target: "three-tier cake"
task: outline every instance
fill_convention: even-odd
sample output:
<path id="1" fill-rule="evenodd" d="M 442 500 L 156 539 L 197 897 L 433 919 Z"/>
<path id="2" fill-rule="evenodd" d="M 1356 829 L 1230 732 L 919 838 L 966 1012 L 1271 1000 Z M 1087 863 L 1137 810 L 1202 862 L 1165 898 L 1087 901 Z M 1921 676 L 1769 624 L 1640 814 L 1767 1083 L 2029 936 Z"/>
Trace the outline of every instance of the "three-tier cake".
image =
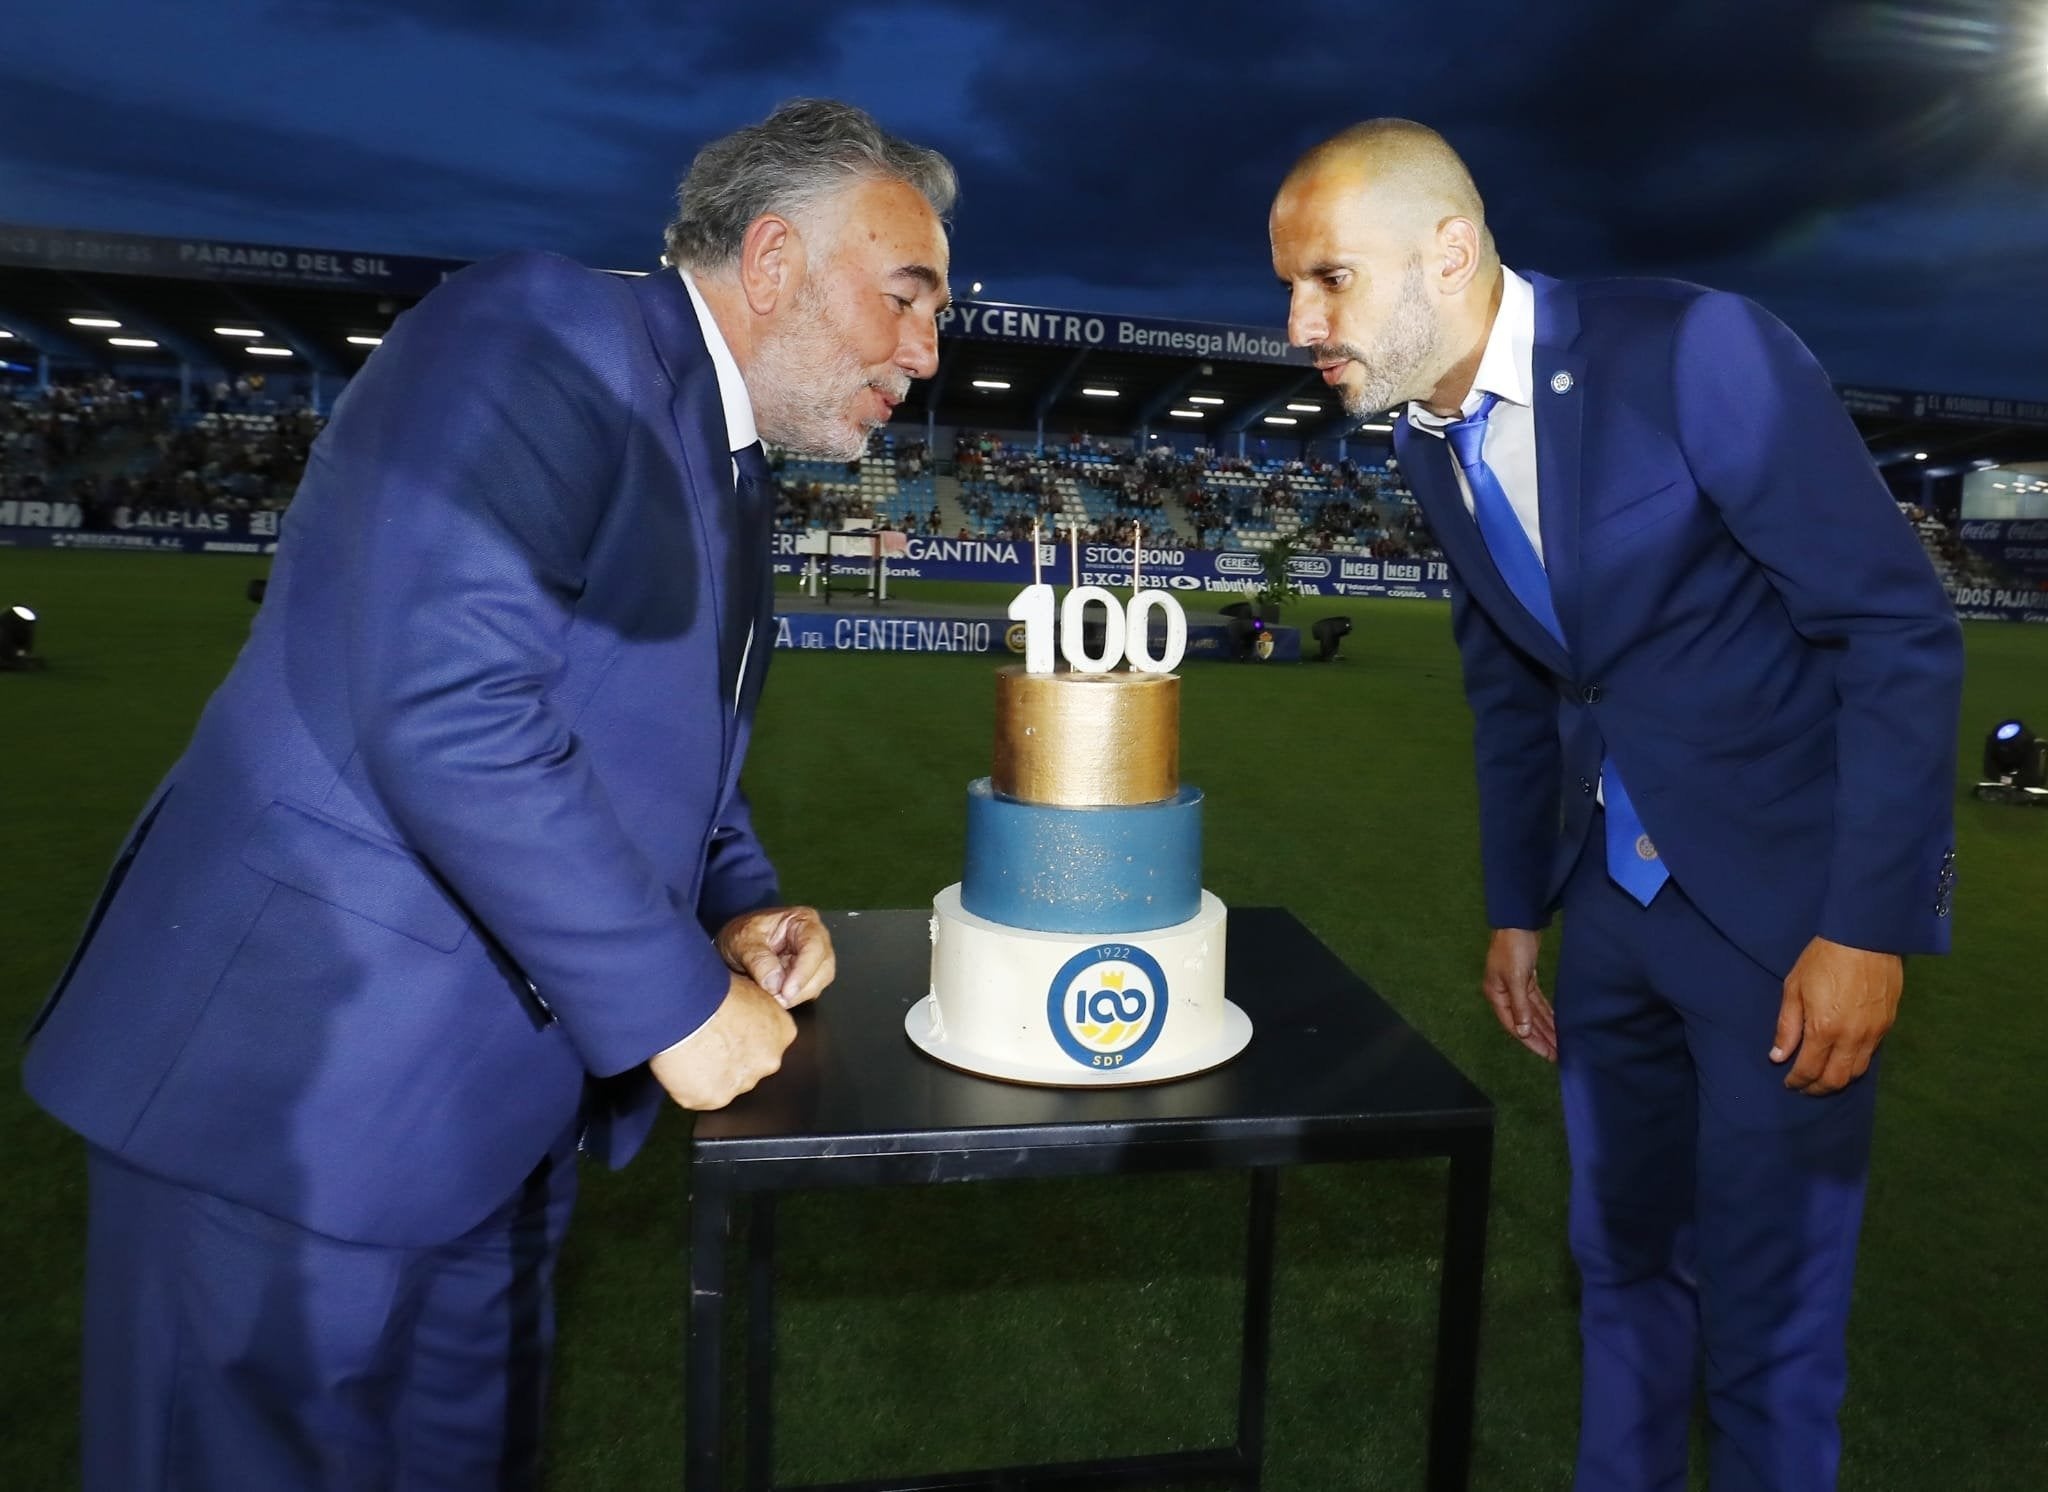
<path id="1" fill-rule="evenodd" d="M 1110 1086 L 1164 1081 L 1202 1071 L 1235 1057 L 1251 1037 L 1250 1022 L 1224 995 L 1225 906 L 1201 885 L 1202 792 L 1179 781 L 1179 676 L 1169 673 L 1031 673 L 1015 666 L 998 672 L 994 772 L 968 786 L 965 875 L 935 898 L 930 993 L 906 1015 L 906 1032 L 921 1049 L 947 1064 L 1003 1080 L 1059 1086 Z"/>

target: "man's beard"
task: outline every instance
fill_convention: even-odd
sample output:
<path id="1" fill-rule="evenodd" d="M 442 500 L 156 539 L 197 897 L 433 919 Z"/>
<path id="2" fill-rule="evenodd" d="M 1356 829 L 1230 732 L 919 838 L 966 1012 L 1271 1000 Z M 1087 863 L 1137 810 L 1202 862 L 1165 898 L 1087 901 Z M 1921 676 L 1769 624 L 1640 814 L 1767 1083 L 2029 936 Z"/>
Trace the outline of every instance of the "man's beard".
<path id="1" fill-rule="evenodd" d="M 1372 418 L 1408 402 L 1426 397 L 1434 386 L 1435 376 L 1430 370 L 1437 356 L 1441 333 L 1426 291 L 1421 256 L 1415 255 L 1409 261 L 1394 310 L 1369 353 L 1351 344 L 1320 344 L 1310 349 L 1312 358 L 1322 363 L 1339 358 L 1349 359 L 1364 377 L 1355 387 L 1340 385 L 1339 393 L 1347 415 L 1356 418 Z"/>
<path id="2" fill-rule="evenodd" d="M 755 380 L 749 387 L 763 439 L 813 459 L 851 462 L 865 453 L 870 432 L 882 422 L 869 422 L 852 414 L 852 406 L 866 388 L 875 387 L 900 400 L 910 381 L 893 371 L 877 379 L 862 363 L 831 313 L 829 299 L 815 280 L 807 279 L 793 301 L 789 328 L 764 340 L 757 351 Z"/>

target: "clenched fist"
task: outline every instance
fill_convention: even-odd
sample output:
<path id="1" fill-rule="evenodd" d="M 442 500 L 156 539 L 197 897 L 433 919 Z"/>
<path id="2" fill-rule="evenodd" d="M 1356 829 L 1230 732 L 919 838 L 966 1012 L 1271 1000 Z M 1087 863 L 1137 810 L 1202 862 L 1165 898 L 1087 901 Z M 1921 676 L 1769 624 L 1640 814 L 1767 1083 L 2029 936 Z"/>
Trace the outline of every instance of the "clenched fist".
<path id="1" fill-rule="evenodd" d="M 720 1109 L 776 1071 L 795 1034 L 795 1023 L 785 1009 L 750 978 L 736 972 L 730 980 L 728 993 L 713 1015 L 683 1040 L 650 1058 L 648 1067 L 678 1106 L 698 1111 Z"/>

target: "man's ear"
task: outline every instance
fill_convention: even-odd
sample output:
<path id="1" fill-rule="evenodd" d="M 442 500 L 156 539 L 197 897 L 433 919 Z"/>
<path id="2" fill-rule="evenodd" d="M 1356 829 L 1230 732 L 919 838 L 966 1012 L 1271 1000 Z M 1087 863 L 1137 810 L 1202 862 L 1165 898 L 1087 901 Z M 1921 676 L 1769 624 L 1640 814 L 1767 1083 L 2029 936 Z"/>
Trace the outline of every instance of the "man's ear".
<path id="1" fill-rule="evenodd" d="M 802 241 L 787 219 L 772 213 L 757 217 L 749 226 L 743 238 L 738 265 L 738 281 L 749 308 L 756 316 L 768 316 L 789 297 L 803 266 Z"/>
<path id="2" fill-rule="evenodd" d="M 1453 296 L 1464 290 L 1477 273 L 1483 260 L 1480 229 L 1470 219 L 1455 215 L 1438 226 L 1437 239 L 1439 254 L 1437 289 L 1444 295 Z"/>

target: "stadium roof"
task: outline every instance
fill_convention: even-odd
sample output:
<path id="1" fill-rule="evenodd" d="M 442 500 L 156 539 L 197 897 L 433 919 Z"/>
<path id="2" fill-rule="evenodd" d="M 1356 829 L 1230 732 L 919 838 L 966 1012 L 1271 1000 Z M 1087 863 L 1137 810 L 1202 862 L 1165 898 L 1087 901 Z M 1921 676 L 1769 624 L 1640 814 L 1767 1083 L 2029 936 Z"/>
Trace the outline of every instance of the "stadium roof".
<path id="1" fill-rule="evenodd" d="M 464 262 L 338 250 L 0 225 L 0 330 L 0 360 L 22 365 L 30 348 L 62 363 L 124 368 L 187 364 L 240 371 L 292 369 L 341 379 L 355 370 L 393 319 Z M 913 388 L 898 421 L 1008 431 L 1076 431 L 1101 435 L 1196 433 L 1217 447 L 1248 441 L 1332 440 L 1357 429 L 1282 330 L 970 301 L 959 302 L 942 317 L 939 374 Z M 1935 473 L 1985 462 L 2048 458 L 2048 402 L 1845 387 L 1838 390 L 1880 464 L 1913 463 Z M 114 345 L 113 337 L 158 343 L 154 349 Z M 119 328 L 74 325 L 74 318 L 120 322 Z M 288 359 L 252 349 L 284 349 Z M 1369 421 L 1367 438 L 1385 435 Z"/>

